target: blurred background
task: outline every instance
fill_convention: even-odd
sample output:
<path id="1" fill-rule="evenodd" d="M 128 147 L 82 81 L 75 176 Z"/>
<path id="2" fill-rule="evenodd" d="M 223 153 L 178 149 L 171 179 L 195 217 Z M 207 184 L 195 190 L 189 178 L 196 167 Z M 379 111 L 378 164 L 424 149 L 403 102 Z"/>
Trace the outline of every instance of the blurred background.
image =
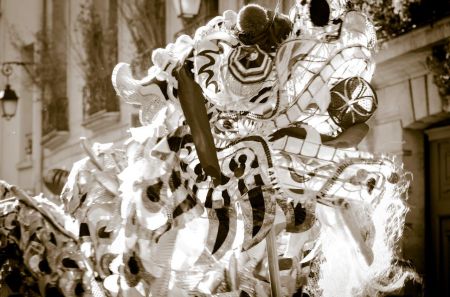
<path id="1" fill-rule="evenodd" d="M 253 2 L 274 10 L 278 3 L 281 12 L 287 13 L 295 0 L 263 0 L 259 1 L 225 0 L 0 0 L 0 91 L 1 96 L 0 141 L 0 178 L 23 188 L 32 194 L 43 193 L 51 197 L 57 190 L 58 179 L 64 178 L 74 162 L 84 157 L 79 138 L 86 137 L 93 142 L 121 144 L 128 136 L 127 129 L 139 126 L 138 108 L 119 101 L 111 85 L 112 68 L 119 62 L 131 63 L 136 78 L 142 78 L 151 64 L 150 58 L 152 50 L 173 41 L 181 34 L 191 34 L 210 19 L 228 9 L 238 11 L 243 5 Z M 377 91 L 379 103 L 377 114 L 370 120 L 371 131 L 359 148 L 376 153 L 395 155 L 412 174 L 413 178 L 408 194 L 409 214 L 400 253 L 406 261 L 401 264 L 414 267 L 424 278 L 424 285 L 410 284 L 396 296 L 450 296 L 450 2 L 446 0 L 354 0 L 353 4 L 369 14 L 377 27 L 379 44 L 375 58 L 378 67 L 372 82 Z"/>

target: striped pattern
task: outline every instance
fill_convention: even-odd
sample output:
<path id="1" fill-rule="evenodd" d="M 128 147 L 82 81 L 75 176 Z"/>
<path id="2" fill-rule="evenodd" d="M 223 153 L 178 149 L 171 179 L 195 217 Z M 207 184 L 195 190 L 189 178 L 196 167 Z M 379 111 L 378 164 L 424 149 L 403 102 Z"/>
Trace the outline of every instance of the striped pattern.
<path id="1" fill-rule="evenodd" d="M 59 169 L 52 169 L 48 171 L 44 177 L 44 183 L 45 185 L 53 194 L 58 195 L 60 194 L 67 180 L 69 173 L 67 170 Z"/>
<path id="2" fill-rule="evenodd" d="M 190 158 L 191 153 L 195 155 L 195 150 L 183 158 L 182 162 L 181 183 L 205 206 L 210 222 L 207 249 L 215 258 L 219 259 L 234 240 L 237 216 L 230 210 L 235 208 L 235 203 L 239 203 L 247 227 L 244 240 L 244 249 L 248 249 L 263 239 L 272 225 L 275 213 L 275 196 L 267 186 L 272 184 L 273 179 L 270 175 L 272 164 L 269 147 L 263 138 L 254 136 L 241 140 L 218 152 L 219 163 L 222 170 L 222 184 L 212 188 L 211 178 L 206 176 L 200 165 L 198 158 Z M 208 259 L 205 253 L 204 259 Z"/>
<path id="3" fill-rule="evenodd" d="M 260 49 L 258 45 L 253 46 L 239 46 L 229 55 L 228 65 L 230 74 L 242 84 L 252 84 L 262 82 L 268 77 L 272 69 L 272 61 L 269 55 Z"/>

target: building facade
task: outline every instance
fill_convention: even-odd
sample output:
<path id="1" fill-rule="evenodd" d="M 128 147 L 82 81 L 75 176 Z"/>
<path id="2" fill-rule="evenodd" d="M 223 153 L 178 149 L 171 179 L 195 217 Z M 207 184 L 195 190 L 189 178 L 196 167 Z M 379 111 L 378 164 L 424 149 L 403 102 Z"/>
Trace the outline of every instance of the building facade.
<path id="1" fill-rule="evenodd" d="M 377 68 L 372 82 L 377 91 L 379 103 L 377 112 L 372 120 L 371 129 L 363 144 L 370 152 L 394 154 L 411 174 L 411 182 L 407 202 L 410 208 L 407 218 L 403 241 L 403 257 L 410 260 L 419 273 L 425 274 L 425 280 L 427 296 L 449 296 L 450 290 L 448 279 L 450 270 L 449 251 L 449 226 L 450 209 L 448 201 L 450 197 L 449 187 L 450 157 L 449 145 L 450 141 L 450 115 L 448 105 L 448 95 L 442 94 L 435 83 L 435 74 L 427 62 L 436 50 L 449 42 L 450 32 L 450 17 L 446 17 L 430 25 L 422 27 L 385 43 L 376 56 Z M 444 61 L 441 66 L 447 67 Z"/>
<path id="2" fill-rule="evenodd" d="M 70 170 L 73 163 L 83 157 L 84 153 L 80 146 L 80 137 L 85 137 L 92 142 L 121 144 L 128 136 L 127 129 L 138 124 L 138 108 L 118 101 L 109 84 L 112 67 L 119 61 L 129 63 L 151 57 L 149 49 L 171 42 L 182 33 L 190 34 L 197 27 L 212 17 L 228 9 L 237 10 L 249 1 L 239 0 L 202 0 L 198 15 L 191 19 L 179 18 L 173 1 L 154 1 L 162 7 L 154 17 L 160 26 L 144 22 L 140 26 L 130 24 L 130 19 L 142 17 L 138 12 L 146 7 L 135 4 L 148 1 L 106 0 L 79 1 L 63 0 L 1 0 L 0 5 L 0 62 L 16 61 L 34 63 L 34 65 L 12 65 L 13 72 L 9 78 L 9 83 L 20 97 L 16 116 L 9 120 L 0 119 L 0 178 L 17 185 L 35 194 L 41 192 L 51 196 L 42 181 L 48 171 L 55 168 Z M 434 82 L 434 75 L 425 62 L 435 48 L 450 38 L 450 18 L 447 17 L 386 42 L 376 55 L 377 68 L 373 82 L 378 94 L 379 105 L 377 113 L 371 120 L 371 131 L 359 148 L 373 152 L 395 155 L 413 175 L 408 202 L 411 209 L 407 217 L 407 226 L 402 244 L 403 257 L 410 260 L 419 273 L 430 277 L 427 282 L 444 284 L 441 289 L 450 294 L 449 280 L 450 270 L 450 218 L 450 116 L 446 100 Z M 148 40 L 138 34 L 144 28 L 150 28 L 153 39 Z M 257 2 L 267 7 L 275 8 L 277 0 L 262 0 Z M 281 10 L 287 12 L 294 0 L 280 1 Z M 0 75 L 0 87 L 6 86 L 6 78 Z M 129 7 L 125 3 L 135 3 Z"/>

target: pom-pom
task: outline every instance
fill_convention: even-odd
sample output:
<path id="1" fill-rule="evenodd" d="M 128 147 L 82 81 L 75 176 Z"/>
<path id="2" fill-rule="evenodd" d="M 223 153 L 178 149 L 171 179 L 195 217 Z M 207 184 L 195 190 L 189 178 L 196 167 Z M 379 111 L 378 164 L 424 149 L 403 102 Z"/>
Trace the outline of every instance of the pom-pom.
<path id="1" fill-rule="evenodd" d="M 250 36 L 255 36 L 263 33 L 267 28 L 269 21 L 266 10 L 262 6 L 254 4 L 250 4 L 245 6 L 239 11 L 237 24 L 238 28 L 241 32 Z"/>
<path id="2" fill-rule="evenodd" d="M 261 49 L 267 52 L 274 51 L 281 42 L 286 39 L 292 29 L 293 25 L 291 21 L 285 16 L 266 9 L 256 4 L 250 4 L 241 9 L 238 15 L 237 28 L 239 31 L 239 37 L 242 42 L 247 45 L 253 45 L 257 44 Z"/>
<path id="3" fill-rule="evenodd" d="M 328 24 L 330 16 L 330 8 L 328 2 L 325 0 L 311 0 L 310 5 L 310 17 L 312 22 L 315 26 L 319 26 L 322 27 Z"/>
<path id="4" fill-rule="evenodd" d="M 269 18 L 274 20 L 272 26 L 271 24 L 270 31 L 271 39 L 277 44 L 279 44 L 286 39 L 291 32 L 293 27 L 293 23 L 291 22 L 287 16 L 279 13 L 275 13 L 271 11 L 268 11 L 268 14 Z"/>

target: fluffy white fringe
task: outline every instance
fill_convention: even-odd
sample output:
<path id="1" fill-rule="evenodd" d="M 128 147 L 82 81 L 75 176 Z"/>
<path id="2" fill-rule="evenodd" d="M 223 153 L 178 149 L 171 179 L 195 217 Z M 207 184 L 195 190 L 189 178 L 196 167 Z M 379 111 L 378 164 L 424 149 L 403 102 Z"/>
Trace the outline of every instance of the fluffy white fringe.
<path id="1" fill-rule="evenodd" d="M 312 296 L 331 297 L 380 296 L 387 292 L 392 292 L 402 288 L 406 280 L 411 279 L 420 282 L 420 277 L 410 268 L 405 268 L 397 265 L 396 256 L 396 247 L 402 235 L 406 216 L 408 209 L 404 197 L 409 184 L 404 173 L 399 183 L 395 184 L 386 183 L 386 188 L 379 199 L 370 203 L 364 202 L 360 203 L 350 202 L 355 216 L 362 231 L 365 235 L 365 243 L 371 248 L 374 257 L 372 265 L 368 265 L 359 251 L 355 241 L 350 234 L 338 209 L 318 204 L 316 215 L 321 223 L 321 228 L 319 240 L 321 247 L 321 254 L 312 265 L 318 269 L 317 275 L 312 278 L 305 290 Z"/>

